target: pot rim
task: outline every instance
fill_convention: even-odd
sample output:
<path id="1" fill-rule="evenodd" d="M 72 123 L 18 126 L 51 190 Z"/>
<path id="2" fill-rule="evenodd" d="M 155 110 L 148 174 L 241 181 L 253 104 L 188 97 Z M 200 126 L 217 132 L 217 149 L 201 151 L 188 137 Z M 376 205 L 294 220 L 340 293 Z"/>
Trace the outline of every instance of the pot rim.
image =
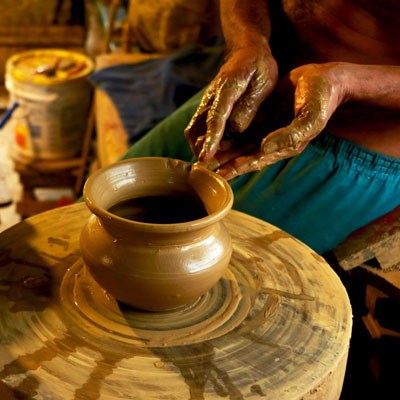
<path id="1" fill-rule="evenodd" d="M 228 182 L 218 174 L 201 165 L 195 164 L 185 161 L 168 157 L 138 157 L 118 161 L 108 166 L 101 168 L 90 175 L 86 181 L 83 190 L 83 198 L 90 211 L 97 216 L 104 222 L 108 221 L 113 224 L 122 225 L 126 228 L 135 229 L 139 229 L 143 232 L 151 232 L 156 231 L 160 233 L 169 232 L 172 230 L 175 232 L 184 232 L 202 228 L 212 224 L 220 220 L 231 210 L 233 203 L 233 192 Z M 148 223 L 127 219 L 116 215 L 110 212 L 106 209 L 98 205 L 91 197 L 89 193 L 92 186 L 99 175 L 125 164 L 129 164 L 133 162 L 154 161 L 159 160 L 181 163 L 186 168 L 195 168 L 206 172 L 216 180 L 223 188 L 227 194 L 225 199 L 218 210 L 198 219 L 185 222 L 173 223 Z"/>

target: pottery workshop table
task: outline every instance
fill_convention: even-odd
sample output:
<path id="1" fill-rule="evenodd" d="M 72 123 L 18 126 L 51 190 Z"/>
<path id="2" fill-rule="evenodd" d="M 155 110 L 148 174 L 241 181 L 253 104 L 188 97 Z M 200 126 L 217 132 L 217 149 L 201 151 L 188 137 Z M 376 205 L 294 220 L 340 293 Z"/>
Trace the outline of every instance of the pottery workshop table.
<path id="1" fill-rule="evenodd" d="M 350 304 L 344 287 L 325 261 L 300 242 L 270 224 L 233 210 L 224 221 L 233 236 L 233 254 L 229 269 L 217 285 L 193 304 L 178 310 L 160 313 L 139 312 L 119 304 L 95 283 L 81 261 L 79 246 L 80 231 L 89 214 L 84 203 L 51 210 L 27 219 L 0 234 L 0 399 L 18 398 L 44 400 L 191 399 L 277 399 L 331 400 L 339 398 L 346 366 L 352 319 Z"/>

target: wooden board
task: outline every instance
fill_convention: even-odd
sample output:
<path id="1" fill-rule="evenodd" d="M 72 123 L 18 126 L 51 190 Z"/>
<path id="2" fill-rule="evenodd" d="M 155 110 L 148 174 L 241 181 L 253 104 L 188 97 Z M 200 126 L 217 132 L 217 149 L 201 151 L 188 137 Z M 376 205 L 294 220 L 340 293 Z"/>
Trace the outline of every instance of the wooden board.
<path id="1" fill-rule="evenodd" d="M 366 284 L 370 284 L 374 286 L 378 289 L 384 292 L 384 293 L 400 302 L 400 270 L 390 271 L 383 271 L 378 268 L 369 266 L 365 264 L 363 264 L 358 267 L 352 270 L 351 277 L 359 282 L 363 282 Z"/>
<path id="2" fill-rule="evenodd" d="M 233 237 L 233 253 L 229 269 L 217 285 L 193 304 L 177 310 L 161 313 L 140 312 L 119 304 L 94 282 L 80 259 L 79 234 L 90 214 L 85 205 L 81 203 L 52 210 L 27 219 L 0 234 L 0 390 L 12 389 L 25 399 L 79 400 L 154 399 L 269 399 L 338 400 L 342 388 L 352 324 L 352 314 L 347 294 L 338 277 L 324 260 L 303 244 L 270 224 L 233 210 L 224 220 Z"/>
<path id="3" fill-rule="evenodd" d="M 400 270 L 400 205 L 388 213 L 355 231 L 335 249 L 333 252 L 340 266 L 344 270 L 350 270 L 364 263 L 372 263 L 381 269 L 387 271 Z"/>
<path id="4" fill-rule="evenodd" d="M 117 110 L 108 95 L 102 90 L 98 88 L 95 91 L 96 128 L 97 136 L 96 144 L 97 158 L 99 167 L 105 167 L 117 161 L 126 153 L 129 148 L 128 137 Z"/>

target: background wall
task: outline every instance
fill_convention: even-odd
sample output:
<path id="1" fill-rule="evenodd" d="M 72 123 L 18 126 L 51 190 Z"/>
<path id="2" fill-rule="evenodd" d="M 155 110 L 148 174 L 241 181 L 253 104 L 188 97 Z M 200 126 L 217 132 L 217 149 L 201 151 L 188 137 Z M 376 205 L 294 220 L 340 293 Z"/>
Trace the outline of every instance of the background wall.
<path id="1" fill-rule="evenodd" d="M 70 0 L 1 0 L 0 9 L 0 26 L 29 26 L 33 25 L 37 26 L 50 25 L 54 24 L 54 18 L 58 13 L 60 17 L 58 23 L 61 24 L 67 24 L 70 17 L 70 11 L 73 6 L 84 2 L 79 0 L 74 1 Z"/>

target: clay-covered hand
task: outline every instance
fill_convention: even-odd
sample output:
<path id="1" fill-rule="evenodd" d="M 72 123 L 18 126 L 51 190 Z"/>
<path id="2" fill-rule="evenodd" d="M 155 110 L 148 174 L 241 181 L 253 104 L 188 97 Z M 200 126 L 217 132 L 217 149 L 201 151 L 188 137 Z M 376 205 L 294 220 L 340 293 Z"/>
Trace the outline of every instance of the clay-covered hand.
<path id="1" fill-rule="evenodd" d="M 342 81 L 339 63 L 328 63 L 326 64 L 310 64 L 299 67 L 291 71 L 288 78 L 294 89 L 294 118 L 290 124 L 274 131 L 267 135 L 256 149 L 244 156 L 242 152 L 237 151 L 222 153 L 218 157 L 218 163 L 220 167 L 217 172 L 228 180 L 248 172 L 259 170 L 282 159 L 294 156 L 302 152 L 309 142 L 323 130 L 330 118 L 339 105 L 345 101 L 346 84 Z"/>
<path id="2" fill-rule="evenodd" d="M 278 73 L 277 65 L 268 48 L 261 46 L 248 46 L 231 51 L 216 77 L 212 81 L 206 90 L 199 106 L 188 126 L 185 130 L 185 135 L 193 153 L 197 156 L 199 161 L 207 164 L 211 161 L 218 150 L 225 131 L 226 124 L 229 118 L 230 131 L 235 132 L 242 132 L 249 126 L 263 100 L 272 92 L 276 84 Z"/>

